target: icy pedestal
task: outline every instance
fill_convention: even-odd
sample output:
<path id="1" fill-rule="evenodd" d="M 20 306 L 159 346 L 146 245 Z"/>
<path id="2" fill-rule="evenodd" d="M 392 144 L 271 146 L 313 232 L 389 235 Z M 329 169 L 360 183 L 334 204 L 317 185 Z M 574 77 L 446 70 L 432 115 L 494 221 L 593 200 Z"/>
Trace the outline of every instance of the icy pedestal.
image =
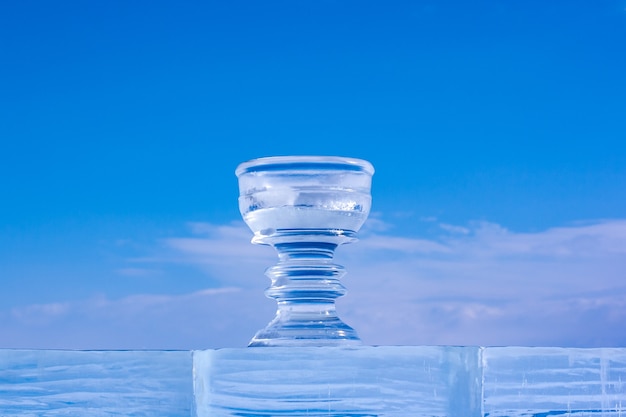
<path id="1" fill-rule="evenodd" d="M 364 347 L 249 348 L 194 351 L 77 351 L 0 349 L 0 416 L 174 416 L 240 416 L 422 417 L 530 417 L 564 416 L 589 417 L 626 417 L 626 348 L 578 349 L 538 347 L 462 347 L 442 346 Z"/>
<path id="2" fill-rule="evenodd" d="M 194 355 L 194 381 L 198 417 L 219 416 L 328 416 L 334 417 L 395 416 L 454 416 L 462 409 L 465 416 L 479 416 L 481 394 L 480 349 L 472 347 L 356 347 L 278 348 L 229 349 L 199 352 Z"/>

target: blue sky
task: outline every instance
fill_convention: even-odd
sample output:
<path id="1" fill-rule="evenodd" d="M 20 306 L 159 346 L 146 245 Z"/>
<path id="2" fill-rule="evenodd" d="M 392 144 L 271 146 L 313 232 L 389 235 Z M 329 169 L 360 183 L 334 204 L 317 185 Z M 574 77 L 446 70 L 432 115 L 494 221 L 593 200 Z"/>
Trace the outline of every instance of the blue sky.
<path id="1" fill-rule="evenodd" d="M 250 245 L 251 234 L 238 214 L 235 168 L 241 162 L 261 156 L 298 154 L 351 156 L 366 159 L 375 166 L 372 213 L 356 243 L 338 249 L 337 261 L 346 267 L 348 295 L 337 301 L 341 317 L 356 328 L 366 344 L 400 344 L 626 346 L 626 10 L 626 0 L 576 1 L 387 1 L 77 2 L 26 1 L 0 6 L 0 347 L 40 348 L 189 349 L 242 346 L 273 317 L 274 303 L 262 294 L 269 282 L 262 272 L 277 260 L 270 248 Z"/>

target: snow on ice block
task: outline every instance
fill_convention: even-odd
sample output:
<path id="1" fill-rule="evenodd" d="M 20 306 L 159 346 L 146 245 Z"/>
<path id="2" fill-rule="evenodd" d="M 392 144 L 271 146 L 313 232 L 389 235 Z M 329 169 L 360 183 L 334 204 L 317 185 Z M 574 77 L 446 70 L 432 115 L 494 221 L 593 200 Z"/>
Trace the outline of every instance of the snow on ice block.
<path id="1" fill-rule="evenodd" d="M 196 409 L 198 417 L 256 416 L 393 417 L 481 416 L 481 392 L 480 347 L 389 347 L 312 347 L 221 349 L 194 352 L 194 383 L 196 399 Z"/>
<path id="2" fill-rule="evenodd" d="M 165 416 L 172 417 L 193 415 L 192 366 L 192 353 L 188 351 L 76 351 L 54 350 L 22 350 L 0 349 L 0 416 L 40 417 L 59 416 Z"/>
<path id="3" fill-rule="evenodd" d="M 600 348 L 594 349 L 534 347 L 509 347 L 495 348 L 484 348 L 483 357 L 483 402 L 484 417 L 543 417 L 550 416 L 611 417 L 626 416 L 626 348 Z"/>

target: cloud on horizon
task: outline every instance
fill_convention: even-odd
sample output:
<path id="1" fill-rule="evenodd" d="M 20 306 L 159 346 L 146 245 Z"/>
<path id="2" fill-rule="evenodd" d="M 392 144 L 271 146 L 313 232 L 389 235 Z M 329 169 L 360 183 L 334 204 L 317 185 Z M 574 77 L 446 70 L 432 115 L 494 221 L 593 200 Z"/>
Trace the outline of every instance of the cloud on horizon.
<path id="1" fill-rule="evenodd" d="M 342 280 L 349 293 L 338 301 L 339 315 L 357 330 L 367 345 L 501 345 L 599 347 L 626 346 L 626 220 L 618 219 L 576 224 L 532 233 L 515 233 L 493 223 L 479 222 L 462 225 L 439 224 L 440 233 L 431 239 L 394 236 L 383 224 L 362 232 L 359 242 L 339 247 L 335 262 L 346 267 L 347 274 Z M 152 270 L 156 262 L 197 268 L 215 280 L 216 287 L 180 295 L 129 295 L 113 301 L 103 296 L 80 302 L 58 302 L 41 305 L 28 305 L 0 312 L 0 345 L 7 347 L 195 349 L 244 346 L 254 333 L 273 317 L 274 301 L 264 298 L 263 290 L 269 283 L 262 271 L 278 261 L 272 248 L 250 245 L 251 233 L 242 222 L 225 225 L 192 223 L 189 236 L 172 237 L 155 244 L 155 253 L 132 261 L 128 271 Z"/>

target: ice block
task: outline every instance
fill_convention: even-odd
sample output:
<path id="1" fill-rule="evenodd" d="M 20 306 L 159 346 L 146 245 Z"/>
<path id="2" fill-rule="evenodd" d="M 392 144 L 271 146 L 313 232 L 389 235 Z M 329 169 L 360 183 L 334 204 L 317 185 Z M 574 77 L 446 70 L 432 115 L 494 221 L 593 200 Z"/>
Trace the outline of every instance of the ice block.
<path id="1" fill-rule="evenodd" d="M 79 417 L 102 416 L 149 416 L 188 417 L 193 415 L 194 400 L 192 386 L 192 353 L 188 351 L 80 351 L 58 350 L 0 350 L 0 417 L 28 417 L 75 416 Z"/>

